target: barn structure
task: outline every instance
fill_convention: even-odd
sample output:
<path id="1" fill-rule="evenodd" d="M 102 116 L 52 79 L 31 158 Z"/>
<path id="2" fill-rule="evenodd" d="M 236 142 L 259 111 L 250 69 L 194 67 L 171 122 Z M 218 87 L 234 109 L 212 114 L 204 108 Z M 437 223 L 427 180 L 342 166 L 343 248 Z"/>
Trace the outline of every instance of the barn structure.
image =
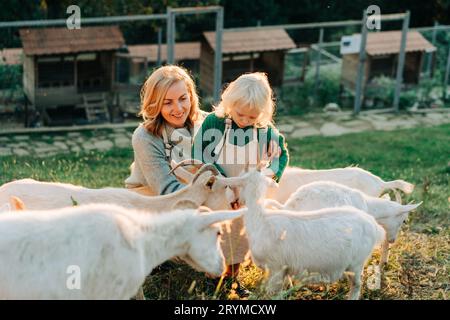
<path id="1" fill-rule="evenodd" d="M 295 43 L 289 36 L 284 29 L 274 29 L 272 30 L 244 31 L 230 31 L 224 30 L 222 40 L 222 52 L 223 56 L 222 63 L 222 83 L 227 83 L 232 81 L 245 72 L 253 72 L 257 71 L 266 72 L 272 86 L 281 86 L 283 82 L 285 52 L 296 47 Z M 202 95 L 213 96 L 214 70 L 215 32 L 204 32 L 201 43 L 200 62 L 200 88 Z"/>
<path id="2" fill-rule="evenodd" d="M 62 106 L 73 106 L 85 109 L 88 121 L 94 121 L 102 117 L 109 120 L 109 113 L 107 108 L 108 100 L 113 92 L 115 79 L 115 53 L 126 44 L 118 26 L 94 26 L 71 30 L 64 28 L 47 28 L 21 29 L 19 32 L 23 47 L 23 82 L 24 92 L 30 104 L 41 113 L 44 122 L 51 122 L 47 111 Z"/>
<path id="3" fill-rule="evenodd" d="M 364 67 L 363 88 L 374 78 L 383 75 L 389 77 L 396 78 L 396 73 L 401 41 L 401 31 L 386 31 L 384 32 L 371 32 L 367 34 L 366 53 L 366 58 Z M 425 53 L 435 52 L 436 48 L 417 31 L 408 31 L 405 52 L 405 60 L 403 76 L 403 83 L 407 85 L 414 85 L 419 83 L 420 79 L 420 74 L 424 60 Z M 350 53 L 342 53 L 342 63 L 341 84 L 345 87 L 353 91 L 356 86 L 359 58 L 359 46 L 355 46 L 355 50 L 349 50 Z M 354 34 L 353 37 L 359 37 L 359 34 Z"/>

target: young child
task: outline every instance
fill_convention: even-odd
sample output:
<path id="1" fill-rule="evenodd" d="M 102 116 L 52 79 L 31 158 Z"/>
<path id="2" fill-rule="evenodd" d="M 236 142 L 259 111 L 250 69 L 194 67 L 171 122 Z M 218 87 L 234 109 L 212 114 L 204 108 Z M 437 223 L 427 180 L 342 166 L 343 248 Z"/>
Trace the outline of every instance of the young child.
<path id="1" fill-rule="evenodd" d="M 264 173 L 278 182 L 287 166 L 289 157 L 284 138 L 273 125 L 272 118 L 274 111 L 273 93 L 268 81 L 266 74 L 257 72 L 242 75 L 228 85 L 221 97 L 221 101 L 212 113 L 207 116 L 194 139 L 193 148 L 193 157 L 207 163 L 213 163 L 223 175 L 228 177 L 240 175 L 246 165 L 255 166 L 260 159 L 268 159 L 270 162 Z M 243 262 L 248 251 L 248 241 L 243 231 L 243 218 L 234 220 L 230 227 L 225 228 L 222 243 L 222 247 L 227 265 L 226 276 L 235 278 L 239 270 L 239 265 Z"/>

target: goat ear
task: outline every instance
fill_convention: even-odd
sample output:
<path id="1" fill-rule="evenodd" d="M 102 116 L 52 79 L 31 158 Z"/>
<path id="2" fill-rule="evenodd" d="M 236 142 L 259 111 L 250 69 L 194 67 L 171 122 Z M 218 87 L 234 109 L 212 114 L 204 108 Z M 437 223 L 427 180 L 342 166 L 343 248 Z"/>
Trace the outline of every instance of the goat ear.
<path id="1" fill-rule="evenodd" d="M 221 222 L 228 220 L 231 220 L 240 217 L 242 214 L 242 210 L 229 210 L 231 211 L 227 211 L 213 212 L 209 214 L 203 214 L 199 215 L 197 219 L 199 219 L 199 228 L 200 230 L 205 228 L 213 224 Z"/>
<path id="2" fill-rule="evenodd" d="M 214 211 L 208 207 L 204 206 L 199 206 L 197 210 L 200 212 L 204 212 L 203 213 L 205 212 L 210 213 Z"/>
<path id="3" fill-rule="evenodd" d="M 389 194 L 390 193 L 386 193 L 384 194 L 379 198 L 387 200 L 391 200 L 391 198 Z"/>
<path id="4" fill-rule="evenodd" d="M 187 183 L 189 183 L 193 180 L 194 174 L 193 174 L 187 170 L 182 167 L 178 167 L 174 172 L 177 177 L 183 180 Z"/>
<path id="5" fill-rule="evenodd" d="M 10 199 L 10 203 L 12 210 L 18 211 L 22 211 L 26 209 L 25 205 L 21 199 L 17 197 L 13 196 L 11 196 Z"/>
<path id="6" fill-rule="evenodd" d="M 241 187 L 245 184 L 246 180 L 245 180 L 247 176 L 244 173 L 244 175 L 237 177 L 231 177 L 221 178 L 217 180 L 219 182 L 227 186 L 232 187 Z"/>
<path id="7" fill-rule="evenodd" d="M 279 210 L 284 208 L 284 207 L 281 203 L 276 200 L 272 199 L 265 199 L 264 202 L 264 206 L 265 208 Z"/>
<path id="8" fill-rule="evenodd" d="M 198 205 L 192 201 L 188 200 L 182 200 L 177 202 L 172 206 L 172 210 L 179 209 L 197 209 L 198 207 Z"/>
<path id="9" fill-rule="evenodd" d="M 171 159 L 170 165 L 173 170 L 174 167 L 175 169 L 178 164 L 175 160 Z"/>
<path id="10" fill-rule="evenodd" d="M 410 212 L 410 211 L 414 210 L 420 206 L 423 202 L 423 201 L 417 204 L 413 204 L 403 205 L 400 206 L 400 211 L 399 209 L 398 215 Z"/>

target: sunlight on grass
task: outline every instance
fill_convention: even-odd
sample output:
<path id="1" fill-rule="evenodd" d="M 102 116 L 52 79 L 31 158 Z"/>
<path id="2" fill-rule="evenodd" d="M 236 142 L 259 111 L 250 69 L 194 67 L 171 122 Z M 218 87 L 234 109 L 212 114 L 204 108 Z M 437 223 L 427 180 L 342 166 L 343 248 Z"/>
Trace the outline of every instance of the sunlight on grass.
<path id="1" fill-rule="evenodd" d="M 401 130 L 389 132 L 367 132 L 336 137 L 310 137 L 299 140 L 289 139 L 290 165 L 308 168 L 327 168 L 357 165 L 372 172 L 386 180 L 404 179 L 417 185 L 413 194 L 404 197 L 404 202 L 424 202 L 422 206 L 410 215 L 409 220 L 403 227 L 396 243 L 392 246 L 388 265 L 382 277 L 383 285 L 380 290 L 369 291 L 366 286 L 367 276 L 364 276 L 363 299 L 448 299 L 450 276 L 450 124 L 437 127 Z M 0 157 L 0 184 L 16 179 L 29 178 L 45 181 L 60 181 L 95 188 L 110 186 L 123 187 L 133 158 L 132 147 L 125 149 L 115 149 L 104 153 L 96 152 L 58 156 L 41 159 L 30 157 Z M 240 297 L 233 294 L 233 283 L 219 283 L 219 279 L 209 279 L 180 262 L 169 261 L 155 269 L 144 285 L 145 296 L 150 299 L 232 299 Z M 331 285 L 319 284 L 304 286 L 301 279 L 293 279 L 278 296 L 267 297 L 264 292 L 265 272 L 252 264 L 242 265 L 238 279 L 243 286 L 253 292 L 247 299 L 345 299 L 348 293 L 348 285 L 345 279 Z M 378 261 L 379 256 L 376 251 L 371 261 Z"/>

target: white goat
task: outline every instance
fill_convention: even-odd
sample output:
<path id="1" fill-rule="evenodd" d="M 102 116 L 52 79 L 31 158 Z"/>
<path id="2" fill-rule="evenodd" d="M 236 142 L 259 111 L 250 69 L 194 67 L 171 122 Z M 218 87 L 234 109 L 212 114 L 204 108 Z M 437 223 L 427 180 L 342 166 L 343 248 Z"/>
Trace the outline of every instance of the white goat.
<path id="1" fill-rule="evenodd" d="M 349 205 L 361 210 L 373 216 L 376 220 L 386 231 L 386 237 L 382 247 L 380 263 L 383 264 L 387 263 L 389 243 L 393 243 L 396 240 L 398 232 L 402 224 L 407 217 L 409 212 L 417 208 L 421 203 L 417 204 L 403 205 L 396 202 L 367 195 L 359 190 L 353 189 L 343 185 L 328 181 L 318 181 L 301 186 L 293 193 L 290 196 L 284 206 L 273 200 L 266 200 L 266 205 L 272 205 L 277 209 L 281 209 L 297 211 L 306 211 L 332 207 L 336 207 Z"/>
<path id="2" fill-rule="evenodd" d="M 22 201 L 22 200 L 17 197 L 13 196 L 11 196 L 9 200 L 9 203 L 4 204 L 0 206 L 0 213 L 5 212 L 16 211 L 20 211 L 25 210 L 25 207 Z"/>
<path id="3" fill-rule="evenodd" d="M 293 167 L 289 167 L 285 169 L 279 183 L 279 188 L 269 188 L 266 198 L 274 199 L 281 203 L 285 203 L 291 194 L 296 191 L 299 187 L 315 181 L 332 181 L 361 191 L 367 194 L 376 197 L 380 197 L 386 190 L 392 190 L 395 194 L 397 202 L 401 203 L 401 197 L 397 189 L 399 189 L 409 195 L 414 189 L 414 185 L 402 180 L 397 180 L 385 182 L 382 179 L 366 170 L 356 167 L 339 168 L 324 170 L 311 170 Z"/>
<path id="4" fill-rule="evenodd" d="M 12 209 L 11 210 L 11 205 L 8 203 L 4 203 L 6 204 L 0 205 L 0 213 L 7 212 L 11 211 Z"/>
<path id="5" fill-rule="evenodd" d="M 178 210 L 161 215 L 142 214 L 142 212 L 113 205 L 92 204 L 83 206 L 43 211 L 24 211 L 20 214 L 12 212 L 0 215 L 0 299 L 128 299 L 134 295 L 152 269 L 163 262 L 176 256 L 180 256 L 196 269 L 218 276 L 224 271 L 224 260 L 219 243 L 220 227 L 216 224 L 240 216 L 239 212 L 214 213 L 204 214 L 192 209 Z"/>
<path id="6" fill-rule="evenodd" d="M 370 256 L 375 246 L 383 241 L 385 234 L 384 229 L 378 225 L 373 217 L 358 209 L 348 206 L 336 208 L 330 208 L 306 212 L 299 214 L 295 211 L 283 210 L 268 210 L 263 207 L 263 198 L 267 187 L 275 183 L 255 170 L 236 178 L 227 178 L 242 185 L 241 198 L 248 208 L 244 215 L 244 221 L 253 260 L 259 267 L 267 267 L 270 272 L 267 288 L 269 293 L 273 293 L 281 289 L 285 275 L 298 275 L 306 270 L 311 273 L 318 273 L 319 277 L 310 279 L 332 282 L 338 280 L 344 272 L 350 272 L 349 277 L 351 290 L 349 297 L 354 300 L 360 297 L 361 275 L 366 261 Z"/>
<path id="7" fill-rule="evenodd" d="M 70 184 L 50 182 L 41 182 L 30 179 L 23 179 L 7 183 L 0 187 L 0 203 L 6 203 L 11 196 L 17 196 L 22 200 L 26 208 L 33 210 L 47 210 L 72 206 L 76 204 L 103 203 L 117 204 L 127 208 L 138 209 L 156 212 L 167 211 L 176 208 L 184 208 L 187 203 L 191 203 L 190 207 L 198 207 L 202 205 L 215 209 L 223 209 L 230 208 L 230 204 L 236 200 L 234 193 L 223 181 L 218 175 L 218 171 L 211 165 L 204 167 L 196 173 L 190 184 L 182 189 L 168 195 L 154 196 L 145 196 L 123 188 L 112 188 L 92 189 Z"/>
<path id="8" fill-rule="evenodd" d="M 393 190 L 397 202 L 401 203 L 401 197 L 397 189 L 401 189 L 404 193 L 409 194 L 414 190 L 414 185 L 402 180 L 397 180 L 386 182 L 377 176 L 366 170 L 355 167 L 340 168 L 324 170 L 311 170 L 294 167 L 287 167 L 284 172 L 280 180 L 278 188 L 269 188 L 265 198 L 276 200 L 281 203 L 285 203 L 289 196 L 301 186 L 316 181 L 332 181 L 361 191 L 371 196 L 380 197 L 386 190 Z M 192 165 L 198 167 L 202 165 L 201 161 L 189 159 L 176 164 L 173 160 L 171 165 L 176 175 L 185 181 L 192 181 L 194 174 L 182 168 L 183 165 Z"/>

